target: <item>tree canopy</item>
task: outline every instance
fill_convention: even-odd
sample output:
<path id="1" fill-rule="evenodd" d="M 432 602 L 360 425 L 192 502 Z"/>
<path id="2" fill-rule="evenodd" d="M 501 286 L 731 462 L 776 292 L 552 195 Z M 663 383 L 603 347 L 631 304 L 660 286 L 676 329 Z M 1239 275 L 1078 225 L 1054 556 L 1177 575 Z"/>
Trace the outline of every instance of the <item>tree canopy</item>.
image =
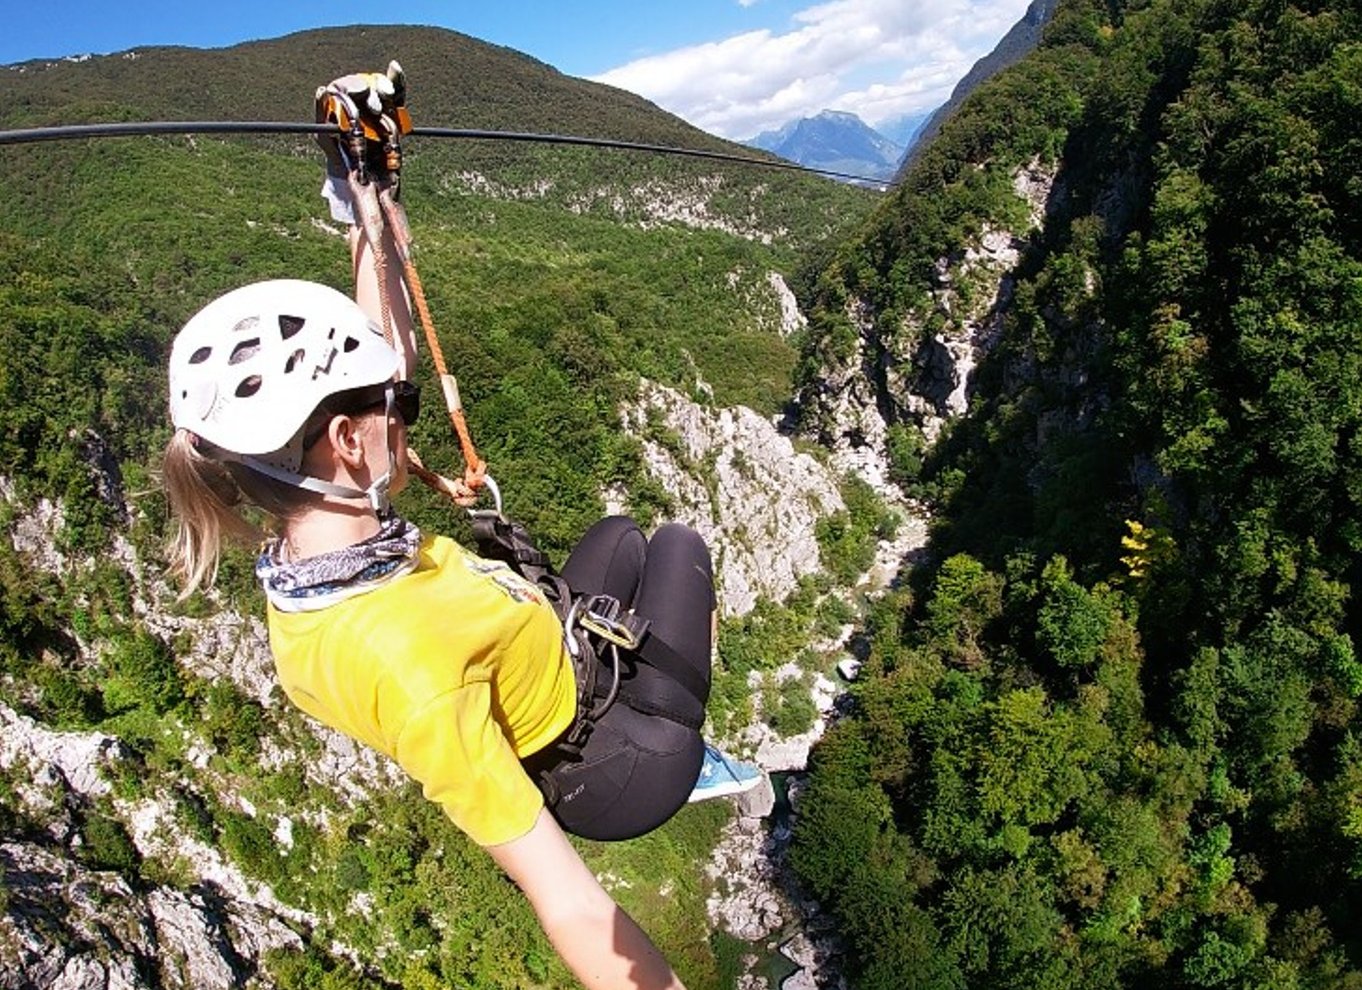
<path id="1" fill-rule="evenodd" d="M 853 986 L 1285 988 L 1362 987 L 1359 719 L 1359 455 L 1362 451 L 1362 241 L 1359 232 L 1362 19 L 1354 5 L 1323 0 L 1142 0 L 1062 3 L 1038 51 L 979 90 L 926 153 L 901 190 L 823 277 L 803 374 L 846 349 L 846 300 L 862 301 L 886 350 L 929 322 L 905 317 L 931 306 L 933 264 L 988 225 L 1016 230 L 1011 176 L 1034 161 L 1057 172 L 1044 229 L 1028 242 L 998 347 L 981 367 L 972 413 L 906 475 L 935 506 L 934 566 L 919 570 L 898 619 L 877 631 L 853 711 L 820 746 L 793 857 L 802 877 L 833 909 L 857 948 Z"/>

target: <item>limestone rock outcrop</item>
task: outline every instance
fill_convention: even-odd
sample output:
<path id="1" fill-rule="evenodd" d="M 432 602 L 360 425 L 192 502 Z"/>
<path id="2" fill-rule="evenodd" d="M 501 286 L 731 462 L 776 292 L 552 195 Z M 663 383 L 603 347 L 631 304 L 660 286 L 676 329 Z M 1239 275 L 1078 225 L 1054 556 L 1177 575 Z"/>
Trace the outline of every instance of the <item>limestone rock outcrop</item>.
<path id="1" fill-rule="evenodd" d="M 621 412 L 625 428 L 642 440 L 646 468 L 675 502 L 669 517 L 692 526 L 704 536 L 714 552 L 721 613 L 736 616 L 749 611 L 760 596 L 782 601 L 804 576 L 821 568 L 815 527 L 819 518 L 844 509 L 837 473 L 812 455 L 798 451 L 792 439 L 771 422 L 746 407 L 710 409 L 665 386 L 644 381 L 635 400 Z M 617 493 L 613 509 L 627 508 Z"/>
<path id="2" fill-rule="evenodd" d="M 879 489 L 889 488 L 886 443 L 889 426 L 898 422 L 916 425 L 930 444 L 950 418 L 964 414 L 971 393 L 974 370 L 997 342 L 1015 285 L 1015 272 L 1028 237 L 1041 226 L 1056 198 L 1056 173 L 1037 160 L 1014 172 L 1013 189 L 1028 211 L 1028 228 L 1014 231 L 984 225 L 962 251 L 937 259 L 933 287 L 926 307 L 908 312 L 897 325 L 887 326 L 858 298 L 848 300 L 846 316 L 858 332 L 854 351 L 824 368 L 816 385 L 800 398 L 839 470 L 855 472 Z"/>
<path id="3" fill-rule="evenodd" d="M 118 873 L 87 868 L 69 856 L 32 842 L 0 842 L 0 873 L 6 898 L 0 921 L 0 989 L 43 987 L 53 990 L 125 990 L 152 986 L 175 990 L 232 990 L 243 985 L 257 971 L 256 960 L 269 949 L 301 947 L 302 939 L 289 925 L 259 906 L 226 897 L 206 883 L 186 891 L 157 887 L 139 893 Z"/>

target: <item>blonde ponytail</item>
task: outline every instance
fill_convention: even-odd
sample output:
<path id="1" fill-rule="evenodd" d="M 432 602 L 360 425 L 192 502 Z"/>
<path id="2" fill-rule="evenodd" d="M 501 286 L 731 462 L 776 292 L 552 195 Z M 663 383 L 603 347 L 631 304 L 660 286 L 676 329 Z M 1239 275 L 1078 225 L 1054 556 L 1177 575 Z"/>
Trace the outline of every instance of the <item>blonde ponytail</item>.
<path id="1" fill-rule="evenodd" d="M 249 504 L 260 508 L 277 520 L 286 520 L 311 498 L 307 493 L 259 474 L 236 462 L 217 460 L 204 450 L 205 444 L 185 429 L 176 429 L 164 453 L 161 476 L 174 518 L 174 529 L 167 543 L 167 554 L 173 573 L 182 581 L 181 600 L 215 581 L 224 546 L 229 540 L 251 546 L 259 543 L 269 534 L 248 520 L 240 511 Z"/>
<path id="2" fill-rule="evenodd" d="M 206 456 L 196 448 L 193 433 L 178 428 L 167 446 L 162 463 L 162 480 L 174 517 L 174 528 L 167 544 L 167 555 L 173 572 L 182 582 L 181 600 L 202 586 L 210 585 L 215 581 L 225 540 L 257 542 L 265 535 L 239 514 L 244 498 L 227 466 Z"/>

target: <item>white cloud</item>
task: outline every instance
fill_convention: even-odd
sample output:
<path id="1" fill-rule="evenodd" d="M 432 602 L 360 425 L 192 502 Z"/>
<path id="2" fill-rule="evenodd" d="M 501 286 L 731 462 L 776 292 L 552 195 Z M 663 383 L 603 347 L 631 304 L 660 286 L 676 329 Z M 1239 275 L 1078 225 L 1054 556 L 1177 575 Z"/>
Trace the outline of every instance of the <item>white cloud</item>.
<path id="1" fill-rule="evenodd" d="M 799 10 L 789 24 L 753 31 L 632 61 L 594 78 L 598 81 L 636 92 L 707 131 L 738 140 L 827 108 L 853 111 L 872 124 L 906 113 L 926 112 L 941 104 L 975 60 L 988 52 L 1025 11 L 1029 0 L 833 0 Z M 745 7 L 758 0 L 737 0 Z"/>

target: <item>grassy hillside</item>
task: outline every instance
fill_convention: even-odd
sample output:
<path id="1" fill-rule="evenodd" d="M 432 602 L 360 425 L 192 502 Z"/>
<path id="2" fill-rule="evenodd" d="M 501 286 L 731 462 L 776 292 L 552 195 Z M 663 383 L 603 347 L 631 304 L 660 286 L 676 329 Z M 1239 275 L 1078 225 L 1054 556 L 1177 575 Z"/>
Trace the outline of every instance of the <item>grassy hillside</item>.
<path id="1" fill-rule="evenodd" d="M 524 55 L 443 29 L 414 27 L 358 26 L 322 29 L 218 50 L 154 47 L 77 62 L 28 62 L 0 70 L 0 126 L 15 128 L 114 120 L 312 120 L 312 94 L 318 85 L 346 72 L 384 67 L 398 57 L 409 77 L 413 118 L 421 126 L 569 134 L 763 157 L 762 153 L 707 135 L 632 93 L 570 77 Z M 438 188 L 441 177 L 475 169 L 502 186 L 551 183 L 550 199 L 562 202 L 571 192 L 704 177 L 719 184 L 714 194 L 723 212 L 734 218 L 751 218 L 784 241 L 806 245 L 842 228 L 873 201 L 870 194 L 787 172 L 619 152 L 595 153 L 519 143 L 408 141 L 411 173 Z M 311 158 L 311 143 L 300 138 L 271 145 Z"/>
<path id="2" fill-rule="evenodd" d="M 71 828 L 55 841 L 52 820 L 21 797 L 27 782 L 0 779 L 0 824 L 6 834 L 122 874 L 135 891 L 193 888 L 194 870 L 172 857 L 142 859 L 127 837 L 129 807 L 164 802 L 183 829 L 320 921 L 304 933 L 304 952 L 273 957 L 267 968 L 278 986 L 567 986 L 570 982 L 509 885 L 412 791 L 349 810 L 307 773 L 318 744 L 277 696 L 266 704 L 183 663 L 219 605 L 197 597 L 179 610 L 180 636 L 157 636 L 133 606 L 145 597 L 169 607 L 157 584 L 165 510 L 151 475 L 166 437 L 163 360 L 174 330 L 216 292 L 252 279 L 293 275 L 345 286 L 350 274 L 340 231 L 323 219 L 320 155 L 308 141 L 195 137 L 61 143 L 0 150 L 0 166 L 17 181 L 0 203 L 0 474 L 7 485 L 7 532 L 42 498 L 61 500 L 55 540 L 66 562 L 42 567 L 8 540 L 0 544 L 0 701 L 49 728 L 110 733 L 123 746 L 114 795 L 96 802 L 68 801 Z M 873 201 L 865 193 L 812 177 L 593 153 L 431 144 L 412 148 L 404 175 L 421 270 L 449 362 L 459 375 L 474 435 L 515 512 L 556 556 L 599 514 L 605 485 L 624 484 L 644 520 L 668 505 L 640 468 L 638 444 L 619 432 L 617 407 L 643 374 L 711 402 L 778 411 L 790 393 L 795 347 L 779 335 L 779 306 L 765 279 L 771 270 L 792 276 L 831 231 L 856 225 Z M 364 28 L 317 32 L 215 52 L 160 49 L 81 62 L 0 69 L 0 123 L 7 127 L 150 117 L 308 120 L 313 87 L 340 73 L 400 58 L 408 70 L 419 124 L 579 132 L 639 141 L 725 147 L 632 96 L 567 78 L 525 57 L 435 29 Z M 723 987 L 729 980 L 706 935 L 700 863 L 723 820 L 722 808 L 695 808 L 646 841 L 586 851 L 695 987 Z M 229 558 L 222 577 L 228 607 L 259 610 L 246 551 Z M 414 430 L 414 444 L 438 467 L 457 463 L 449 432 L 431 415 Z M 463 535 L 462 518 L 414 491 L 400 505 L 421 524 Z M 149 568 L 145 584 L 111 557 L 115 536 L 128 536 Z M 665 221 L 648 198 L 688 203 L 706 225 Z M 282 847 L 270 831 L 286 816 L 293 823 L 292 846 Z M 332 945 L 353 947 L 360 976 Z"/>

